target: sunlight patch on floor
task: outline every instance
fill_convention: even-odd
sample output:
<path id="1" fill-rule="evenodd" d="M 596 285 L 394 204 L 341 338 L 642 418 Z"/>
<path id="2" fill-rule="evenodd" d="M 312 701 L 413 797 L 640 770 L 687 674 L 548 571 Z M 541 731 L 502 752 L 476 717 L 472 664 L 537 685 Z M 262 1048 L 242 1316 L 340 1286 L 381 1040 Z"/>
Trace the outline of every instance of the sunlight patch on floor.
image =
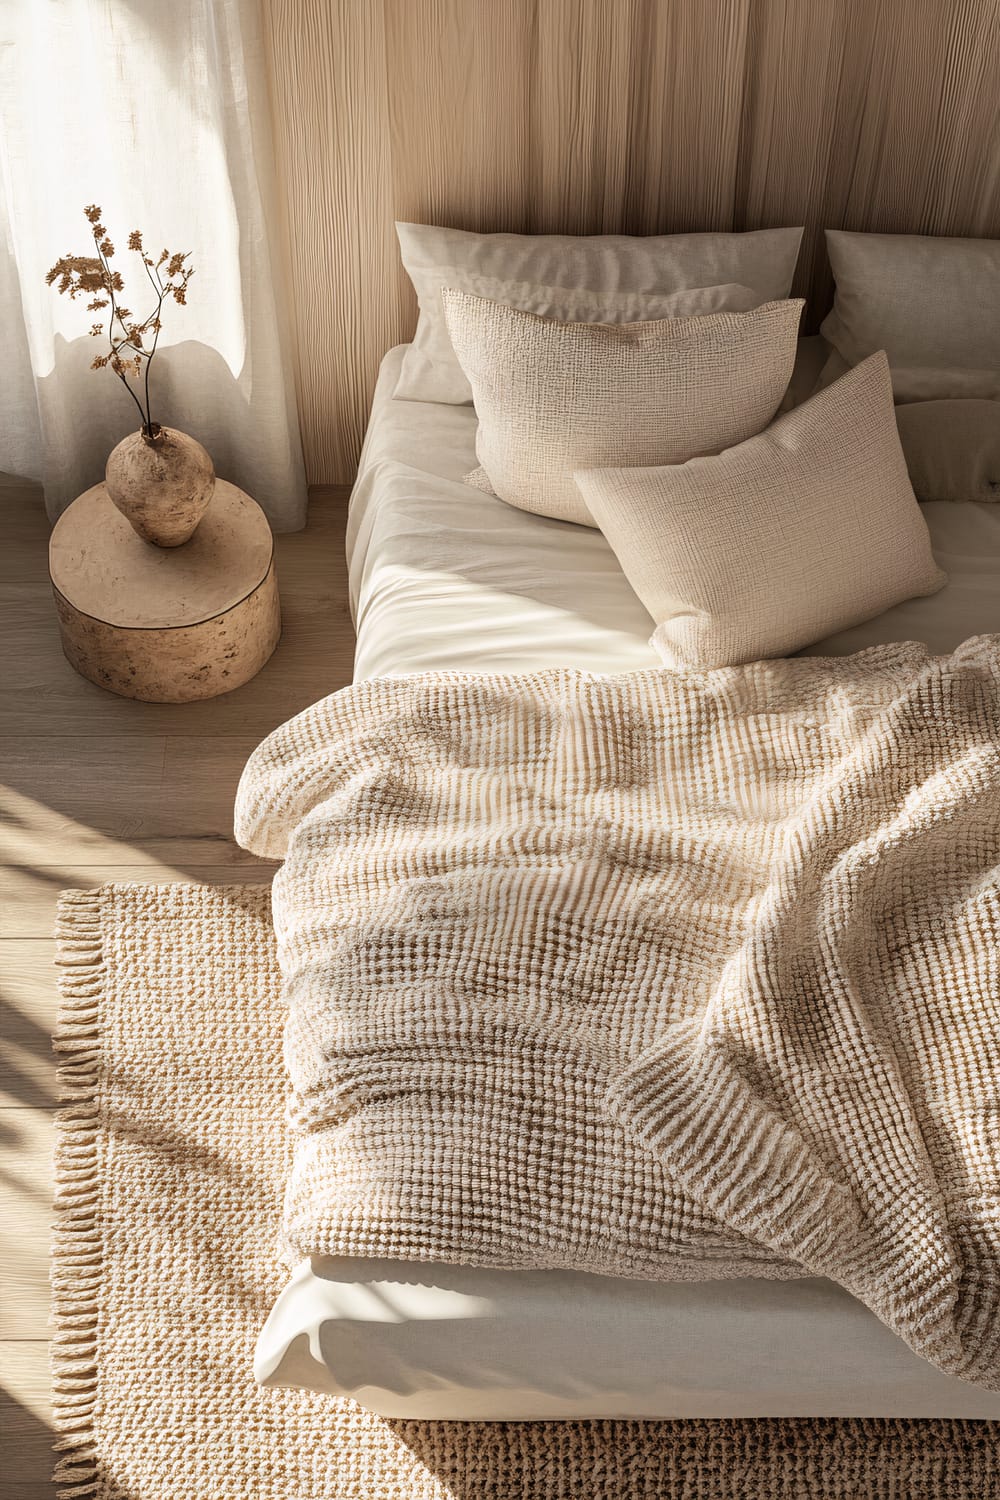
<path id="1" fill-rule="evenodd" d="M 49 884 L 59 881 L 59 871 L 49 865 L 90 863 L 101 864 L 147 863 L 151 856 L 146 852 L 139 854 L 130 840 L 141 834 L 144 822 L 140 816 L 122 817 L 115 835 L 104 833 L 8 785 L 0 788 L 0 863 L 23 870 L 26 851 L 31 849 L 33 857 L 32 873 Z M 112 806 L 114 802 L 114 768 L 108 767 L 105 795 Z M 72 770 L 66 769 L 68 788 L 72 786 Z M 165 864 L 163 868 L 166 875 L 178 873 Z"/>

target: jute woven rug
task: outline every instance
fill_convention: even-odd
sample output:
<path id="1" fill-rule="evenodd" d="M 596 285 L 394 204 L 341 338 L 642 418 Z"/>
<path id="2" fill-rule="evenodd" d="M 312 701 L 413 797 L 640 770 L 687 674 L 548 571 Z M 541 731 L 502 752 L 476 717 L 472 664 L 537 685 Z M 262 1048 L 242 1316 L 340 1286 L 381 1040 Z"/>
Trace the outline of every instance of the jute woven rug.
<path id="1" fill-rule="evenodd" d="M 258 1390 L 250 1373 L 255 1335 L 284 1276 L 273 1251 L 287 1151 L 283 1123 L 282 1018 L 266 891 L 254 887 L 114 886 L 62 897 L 58 932 L 63 1006 L 57 1040 L 67 1104 L 61 1116 L 53 1263 L 55 1410 L 61 1434 L 57 1484 L 63 1494 L 113 1500 L 596 1500 L 986 1500 L 1000 1494 L 997 1427 L 956 1421 L 748 1421 L 477 1424 L 386 1421 L 328 1397 Z"/>

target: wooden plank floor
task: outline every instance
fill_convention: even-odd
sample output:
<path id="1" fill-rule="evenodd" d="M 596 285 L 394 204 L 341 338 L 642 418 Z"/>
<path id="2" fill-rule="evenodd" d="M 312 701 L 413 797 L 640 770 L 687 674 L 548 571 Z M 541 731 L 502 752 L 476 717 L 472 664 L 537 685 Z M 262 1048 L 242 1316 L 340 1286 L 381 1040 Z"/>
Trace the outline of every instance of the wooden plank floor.
<path id="1" fill-rule="evenodd" d="M 124 880 L 270 881 L 271 867 L 238 849 L 231 833 L 233 798 L 242 765 L 260 739 L 283 720 L 351 679 L 354 639 L 348 608 L 343 548 L 346 490 L 314 490 L 307 530 L 276 539 L 276 557 L 285 631 L 275 656 L 254 681 L 221 699 L 190 705 L 147 705 L 118 698 L 80 679 L 62 658 L 47 576 L 48 526 L 37 491 L 0 482 L 0 610 L 4 645 L 0 692 L 0 1455 L 1 1500 L 52 1500 L 48 1380 L 48 1238 L 55 1082 L 49 1039 L 56 1008 L 52 931 L 56 895 L 61 889 Z"/>

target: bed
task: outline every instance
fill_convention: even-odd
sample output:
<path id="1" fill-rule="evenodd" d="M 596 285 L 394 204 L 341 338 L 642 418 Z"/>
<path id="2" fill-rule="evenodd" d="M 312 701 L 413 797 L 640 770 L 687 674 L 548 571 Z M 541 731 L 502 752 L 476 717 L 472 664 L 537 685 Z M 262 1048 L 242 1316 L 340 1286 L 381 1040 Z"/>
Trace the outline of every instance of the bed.
<path id="1" fill-rule="evenodd" d="M 297 1267 L 261 1334 L 254 1370 L 264 1385 L 299 1385 L 350 1397 L 389 1417 L 523 1419 L 580 1417 L 942 1416 L 1000 1418 L 1000 1397 L 942 1373 L 923 1361 L 841 1288 L 820 1278 L 667 1284 L 559 1271 L 531 1272 L 317 1256 Z M 475 412 L 469 407 L 392 400 L 403 348 L 384 359 L 350 512 L 348 546 L 352 606 L 358 631 L 355 679 L 446 669 L 524 672 L 557 665 L 601 673 L 638 671 L 659 665 L 649 642 L 651 623 L 599 531 L 530 515 L 461 482 L 474 464 Z M 810 648 L 810 655 L 844 655 L 887 641 L 919 640 L 944 653 L 971 636 L 1000 629 L 1000 505 L 932 503 L 923 506 L 938 561 L 950 578 L 941 593 L 909 601 Z M 806 390 L 825 355 L 820 341 L 803 340 L 797 372 L 798 387 Z"/>

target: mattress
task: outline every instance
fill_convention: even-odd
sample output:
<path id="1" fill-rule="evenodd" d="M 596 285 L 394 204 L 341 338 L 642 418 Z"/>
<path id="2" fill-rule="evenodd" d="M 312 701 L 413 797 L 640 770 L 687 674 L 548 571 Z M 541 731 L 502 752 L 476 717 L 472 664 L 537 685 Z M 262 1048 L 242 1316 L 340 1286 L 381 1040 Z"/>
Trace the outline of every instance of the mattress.
<path id="1" fill-rule="evenodd" d="M 454 1266 L 317 1258 L 296 1268 L 259 1338 L 254 1373 L 264 1385 L 297 1385 L 354 1398 L 383 1416 L 464 1419 L 652 1418 L 801 1416 L 1000 1417 L 1000 1397 L 944 1375 L 919 1358 L 844 1290 L 822 1279 L 661 1284 L 564 1272 L 509 1272 Z M 462 483 L 462 475 L 475 466 L 473 409 L 393 401 L 402 348 L 384 360 L 349 516 L 348 545 L 352 607 L 358 631 L 356 678 L 438 669 L 527 671 L 560 664 L 598 672 L 629 671 L 659 664 L 648 642 L 652 624 L 599 532 L 523 513 Z M 810 649 L 815 654 L 845 654 L 879 642 L 913 638 L 946 652 L 973 634 L 1000 630 L 1000 504 L 925 504 L 936 557 L 950 578 L 939 594 L 910 602 Z M 804 387 L 823 354 L 818 341 L 803 341 L 799 373 Z"/>

